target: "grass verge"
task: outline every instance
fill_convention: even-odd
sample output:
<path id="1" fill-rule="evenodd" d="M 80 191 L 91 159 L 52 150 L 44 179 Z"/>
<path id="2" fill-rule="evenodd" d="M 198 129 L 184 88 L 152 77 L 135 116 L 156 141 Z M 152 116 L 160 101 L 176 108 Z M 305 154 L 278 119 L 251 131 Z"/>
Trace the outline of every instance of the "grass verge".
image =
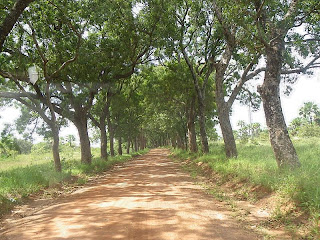
<path id="1" fill-rule="evenodd" d="M 320 220 L 320 163 L 319 159 L 320 153 L 320 142 L 318 138 L 311 138 L 307 139 L 295 139 L 294 143 L 302 165 L 302 167 L 293 171 L 279 171 L 276 164 L 271 147 L 268 143 L 250 144 L 238 144 L 239 155 L 237 159 L 232 159 L 226 160 L 222 143 L 211 144 L 210 153 L 202 156 L 195 154 L 191 154 L 185 151 L 179 150 L 174 150 L 173 153 L 178 158 L 191 161 L 197 165 L 204 163 L 208 166 L 225 181 L 230 180 L 247 183 L 260 187 L 279 196 L 279 203 L 273 214 L 274 218 L 288 225 L 293 225 L 295 214 L 298 211 L 303 211 L 309 216 L 308 223 L 308 233 L 306 239 L 312 239 L 319 236 Z M 295 205 L 289 209 L 280 205 L 288 204 L 289 202 Z M 245 195 L 249 193 L 245 190 L 243 193 Z"/>

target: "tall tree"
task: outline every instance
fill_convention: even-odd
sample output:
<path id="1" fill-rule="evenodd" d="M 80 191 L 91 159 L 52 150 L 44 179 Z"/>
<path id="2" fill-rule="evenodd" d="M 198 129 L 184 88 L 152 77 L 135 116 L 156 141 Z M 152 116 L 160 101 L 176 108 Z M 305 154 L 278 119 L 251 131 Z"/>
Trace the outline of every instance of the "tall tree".
<path id="1" fill-rule="evenodd" d="M 286 54 L 290 54 L 290 49 L 286 47 L 286 41 L 293 37 L 305 41 L 313 42 L 313 38 L 319 39 L 313 28 L 318 27 L 312 19 L 308 24 L 308 16 L 314 14 L 315 11 L 319 13 L 319 7 L 319 1 L 302 1 L 296 0 L 280 2 L 278 1 L 267 1 L 253 0 L 255 11 L 255 30 L 256 36 L 259 42 L 263 46 L 266 63 L 265 75 L 263 84 L 258 89 L 262 99 L 267 125 L 269 129 L 271 143 L 279 168 L 295 168 L 301 166 L 297 154 L 289 136 L 282 110 L 280 98 L 280 85 L 281 75 L 285 62 Z M 289 72 L 303 72 L 308 68 L 315 64 L 317 59 L 319 59 L 319 51 L 311 44 L 309 44 L 311 52 L 314 52 L 312 61 L 304 68 L 288 71 Z M 296 33 L 292 34 L 290 31 L 303 24 L 312 31 L 307 31 L 306 35 Z M 309 55 L 309 50 L 305 55 Z"/>
<path id="2" fill-rule="evenodd" d="M 5 89 L 11 92 L 2 92 L 2 97 L 15 99 L 39 114 L 50 127 L 52 131 L 53 139 L 53 153 L 57 171 L 61 170 L 59 151 L 59 125 L 57 122 L 57 117 L 53 107 L 52 98 L 51 93 L 52 81 L 69 65 L 76 60 L 80 44 L 81 37 L 80 24 L 76 23 L 78 19 L 74 19 L 70 20 L 69 14 L 65 12 L 66 6 L 49 2 L 53 9 L 48 10 L 46 3 L 39 2 L 32 5 L 29 9 L 25 11 L 23 17 L 10 36 L 5 46 L 5 54 L 0 58 L 1 64 L 0 75 L 4 78 L 10 79 L 12 81 L 4 84 Z M 37 73 L 40 79 L 38 82 L 31 82 L 29 78 L 26 74 L 26 68 L 34 64 L 38 65 Z M 70 3 L 69 7 L 72 9 L 79 7 L 78 3 Z M 59 40 L 63 38 L 66 41 L 63 43 Z"/>
<path id="3" fill-rule="evenodd" d="M 209 151 L 208 139 L 206 129 L 205 103 L 206 95 L 206 91 L 210 77 L 213 71 L 213 65 L 211 59 L 211 53 L 218 50 L 215 46 L 219 45 L 219 39 L 213 37 L 216 29 L 214 27 L 215 23 L 211 16 L 211 4 L 205 1 L 198 2 L 182 1 L 181 6 L 177 7 L 175 14 L 178 28 L 176 38 L 179 47 L 177 51 L 181 53 L 187 64 L 191 73 L 197 97 L 199 117 L 200 132 L 202 147 L 202 151 L 207 154 Z"/>

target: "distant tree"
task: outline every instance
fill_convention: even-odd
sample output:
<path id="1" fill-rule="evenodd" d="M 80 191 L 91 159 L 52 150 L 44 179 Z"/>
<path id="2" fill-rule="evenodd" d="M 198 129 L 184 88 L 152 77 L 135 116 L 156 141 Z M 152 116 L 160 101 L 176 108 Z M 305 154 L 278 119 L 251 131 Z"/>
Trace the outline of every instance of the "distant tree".
<path id="1" fill-rule="evenodd" d="M 0 135 L 1 136 L 0 147 L 1 154 L 5 156 L 9 156 L 12 155 L 13 152 L 18 152 L 19 150 L 18 144 L 16 142 L 12 132 L 13 132 L 13 129 L 11 125 L 9 124 L 5 124 L 3 129 Z"/>
<path id="2" fill-rule="evenodd" d="M 313 102 L 305 102 L 303 106 L 299 109 L 299 115 L 309 123 L 311 124 L 315 122 L 320 116 L 320 110 L 318 106 Z"/>
<path id="3" fill-rule="evenodd" d="M 19 154 L 29 154 L 31 151 L 33 144 L 33 143 L 27 140 L 23 139 L 17 139 L 15 138 L 14 140 L 17 146 L 18 146 L 18 150 Z"/>
<path id="4" fill-rule="evenodd" d="M 294 118 L 289 125 L 289 128 L 288 128 L 291 134 L 293 135 L 297 135 L 300 127 L 302 126 L 305 121 L 305 120 L 300 117 L 296 117 L 298 118 Z"/>
<path id="5" fill-rule="evenodd" d="M 72 147 L 74 142 L 76 139 L 74 135 L 70 134 L 68 135 L 67 135 L 65 139 L 70 147 Z"/>

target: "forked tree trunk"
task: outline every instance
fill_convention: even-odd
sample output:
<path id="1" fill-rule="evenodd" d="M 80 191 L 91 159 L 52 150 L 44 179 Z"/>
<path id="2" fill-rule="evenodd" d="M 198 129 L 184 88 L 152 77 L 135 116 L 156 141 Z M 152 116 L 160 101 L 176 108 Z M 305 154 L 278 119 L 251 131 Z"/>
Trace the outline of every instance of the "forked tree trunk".
<path id="1" fill-rule="evenodd" d="M 187 121 L 188 137 L 188 142 L 189 150 L 192 152 L 198 152 L 196 139 L 195 122 L 195 98 L 193 98 L 192 102 L 191 102 L 189 110 L 187 111 L 187 115 L 188 123 Z"/>
<path id="2" fill-rule="evenodd" d="M 289 136 L 282 110 L 280 96 L 280 76 L 282 64 L 282 56 L 284 48 L 284 42 L 281 40 L 275 40 L 273 46 L 269 48 L 266 48 L 266 68 L 264 81 L 262 86 L 259 87 L 258 90 L 262 98 L 266 121 L 269 131 L 270 139 L 277 163 L 279 168 L 292 168 L 300 167 L 300 163 L 295 149 Z"/>
<path id="3" fill-rule="evenodd" d="M 90 141 L 88 133 L 87 123 L 87 119 L 86 115 L 82 114 L 78 114 L 82 116 L 77 116 L 75 119 L 74 123 L 77 128 L 79 135 L 80 140 L 81 156 L 81 162 L 85 164 L 91 164 L 92 160 L 91 151 Z"/>

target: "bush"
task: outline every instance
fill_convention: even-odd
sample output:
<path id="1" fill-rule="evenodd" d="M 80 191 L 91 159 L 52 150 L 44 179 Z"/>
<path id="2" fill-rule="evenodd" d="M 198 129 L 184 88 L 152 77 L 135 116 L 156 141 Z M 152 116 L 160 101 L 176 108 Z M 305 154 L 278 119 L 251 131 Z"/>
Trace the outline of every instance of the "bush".
<path id="1" fill-rule="evenodd" d="M 315 124 L 304 124 L 306 125 L 302 125 L 298 130 L 298 136 L 301 137 L 320 137 L 320 126 Z"/>
<path id="2" fill-rule="evenodd" d="M 34 153 L 46 153 L 51 151 L 51 144 L 48 142 L 39 142 L 41 143 L 34 144 L 31 149 L 31 152 Z"/>

